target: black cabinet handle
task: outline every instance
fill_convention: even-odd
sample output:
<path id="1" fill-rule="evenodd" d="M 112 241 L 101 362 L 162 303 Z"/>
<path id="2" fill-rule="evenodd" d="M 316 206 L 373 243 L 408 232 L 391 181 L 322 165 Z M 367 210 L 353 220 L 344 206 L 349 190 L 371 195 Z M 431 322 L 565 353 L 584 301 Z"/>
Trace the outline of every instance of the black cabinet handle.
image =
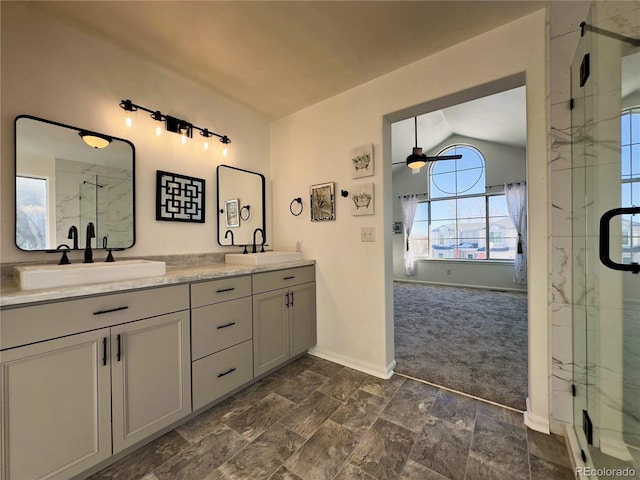
<path id="1" fill-rule="evenodd" d="M 129 308 L 128 306 L 120 306 L 122 307 L 112 308 L 114 309 L 101 310 L 93 313 L 93 315 L 100 315 L 113 312 L 125 310 Z"/>
<path id="2" fill-rule="evenodd" d="M 105 337 L 103 337 L 103 357 L 102 362 L 103 360 L 103 366 L 106 366 L 107 364 L 107 338 Z"/>
<path id="3" fill-rule="evenodd" d="M 290 304 L 292 308 L 294 305 L 294 292 L 290 292 L 291 297 L 291 301 Z"/>
<path id="4" fill-rule="evenodd" d="M 289 294 L 288 292 L 285 296 L 286 296 L 286 305 L 285 305 L 288 309 L 290 304 Z"/>
<path id="5" fill-rule="evenodd" d="M 119 333 L 117 336 L 117 361 L 119 362 L 121 359 L 121 336 Z"/>
<path id="6" fill-rule="evenodd" d="M 231 322 L 226 324 L 217 326 L 217 329 L 222 329 L 230 327 L 236 324 L 236 322 Z"/>
<path id="7" fill-rule="evenodd" d="M 628 207 L 624 208 L 618 208 L 610 210 L 604 213 L 600 220 L 599 256 L 602 263 L 609 268 L 616 270 L 626 271 L 630 271 L 634 274 L 640 273 L 640 264 L 636 263 L 625 264 L 617 263 L 610 258 L 610 222 L 613 217 L 620 215 L 631 215 L 640 214 L 640 207 Z"/>
<path id="8" fill-rule="evenodd" d="M 286 276 L 288 277 L 283 277 L 283 280 L 288 280 L 295 279 L 295 276 Z"/>
<path id="9" fill-rule="evenodd" d="M 229 287 L 231 288 L 226 288 L 217 290 L 216 293 L 222 293 L 231 291 L 235 290 L 235 287 Z"/>
<path id="10" fill-rule="evenodd" d="M 234 368 L 231 368 L 225 372 L 218 374 L 218 378 L 225 376 L 229 374 L 230 374 L 236 370 L 235 366 Z"/>

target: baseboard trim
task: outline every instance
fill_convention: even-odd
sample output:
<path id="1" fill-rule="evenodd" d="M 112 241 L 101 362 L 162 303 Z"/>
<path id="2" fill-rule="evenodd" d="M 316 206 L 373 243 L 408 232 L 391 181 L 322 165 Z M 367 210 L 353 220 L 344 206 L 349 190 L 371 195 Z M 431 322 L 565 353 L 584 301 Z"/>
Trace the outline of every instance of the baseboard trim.
<path id="1" fill-rule="evenodd" d="M 355 359 L 336 354 L 332 352 L 324 351 L 318 348 L 314 348 L 308 351 L 309 354 L 362 372 L 379 378 L 388 379 L 394 374 L 393 370 L 396 365 L 395 359 L 383 369 L 378 368 L 368 364 L 363 363 Z"/>
<path id="2" fill-rule="evenodd" d="M 550 433 L 550 428 L 549 419 L 535 414 L 531 412 L 530 403 L 528 396 L 526 400 L 526 405 L 527 409 L 524 415 L 524 421 L 525 425 L 533 430 L 543 433 L 548 434 Z"/>
<path id="3" fill-rule="evenodd" d="M 622 434 L 619 434 L 621 438 L 603 438 L 601 433 L 600 440 L 600 450 L 604 453 L 608 455 L 616 458 L 626 462 L 632 462 L 633 458 L 626 444 L 622 438 Z"/>
<path id="4" fill-rule="evenodd" d="M 467 288 L 473 288 L 485 290 L 498 291 L 503 291 L 519 293 L 528 293 L 528 289 L 524 289 L 509 287 L 504 287 L 481 285 L 473 284 L 453 283 L 439 282 L 419 280 L 414 280 L 398 278 L 394 278 L 392 281 L 400 283 L 409 283 L 442 286 L 460 287 Z"/>

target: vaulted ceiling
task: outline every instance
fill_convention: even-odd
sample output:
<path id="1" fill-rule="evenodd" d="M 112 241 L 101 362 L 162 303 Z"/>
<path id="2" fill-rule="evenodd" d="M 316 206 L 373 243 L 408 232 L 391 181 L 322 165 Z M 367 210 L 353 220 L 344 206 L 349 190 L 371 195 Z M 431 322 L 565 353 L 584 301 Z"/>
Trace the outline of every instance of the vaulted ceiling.
<path id="1" fill-rule="evenodd" d="M 477 1 L 44 1 L 25 2 L 30 8 L 92 33 L 194 80 L 215 92 L 256 109 L 268 119 L 280 118 L 427 56 L 539 9 L 547 3 L 538 1 Z"/>

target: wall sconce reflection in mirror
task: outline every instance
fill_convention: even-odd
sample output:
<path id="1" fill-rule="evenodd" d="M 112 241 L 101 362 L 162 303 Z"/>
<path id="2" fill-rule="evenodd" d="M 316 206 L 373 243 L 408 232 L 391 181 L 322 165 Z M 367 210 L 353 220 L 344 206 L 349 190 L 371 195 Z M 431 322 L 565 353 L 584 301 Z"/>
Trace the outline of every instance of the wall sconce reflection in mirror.
<path id="1" fill-rule="evenodd" d="M 85 130 L 80 130 L 79 135 L 87 145 L 93 148 L 98 149 L 102 149 L 107 147 L 111 143 L 112 139 L 105 135 L 92 132 Z"/>
<path id="2" fill-rule="evenodd" d="M 297 216 L 301 215 L 303 211 L 303 206 L 302 199 L 301 197 L 297 197 L 292 200 L 290 204 L 290 211 L 292 215 Z M 298 204 L 296 205 L 298 206 L 294 206 L 294 203 Z"/>
<path id="3" fill-rule="evenodd" d="M 193 131 L 197 130 L 204 139 L 203 148 L 208 151 L 209 145 L 208 138 L 217 137 L 221 143 L 225 146 L 224 155 L 226 155 L 227 146 L 231 141 L 228 136 L 216 133 L 206 128 L 199 127 L 185 120 L 164 114 L 158 110 L 154 110 L 135 104 L 131 100 L 127 99 L 121 101 L 119 105 L 126 113 L 125 124 L 129 127 L 133 125 L 132 113 L 141 110 L 147 112 L 153 120 L 164 123 L 164 130 L 169 132 L 181 134 L 182 138 L 182 143 L 186 143 L 187 138 L 193 138 Z M 155 129 L 156 135 L 160 136 L 162 133 L 162 128 L 158 124 Z"/>

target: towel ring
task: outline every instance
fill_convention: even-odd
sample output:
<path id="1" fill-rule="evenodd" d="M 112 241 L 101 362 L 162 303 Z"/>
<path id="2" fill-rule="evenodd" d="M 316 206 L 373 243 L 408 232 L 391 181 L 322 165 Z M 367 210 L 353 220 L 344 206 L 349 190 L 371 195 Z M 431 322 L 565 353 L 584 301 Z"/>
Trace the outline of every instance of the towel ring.
<path id="1" fill-rule="evenodd" d="M 250 211 L 250 205 L 244 205 L 240 210 L 239 215 L 241 220 L 245 221 L 249 220 L 250 216 L 251 216 Z M 246 208 L 246 217 L 243 213 Z"/>
<path id="2" fill-rule="evenodd" d="M 297 216 L 301 215 L 303 211 L 303 206 L 302 199 L 301 197 L 297 197 L 292 200 L 290 204 L 290 211 L 292 215 Z M 299 205 L 299 211 L 295 212 L 294 209 L 294 203 L 298 203 Z"/>

